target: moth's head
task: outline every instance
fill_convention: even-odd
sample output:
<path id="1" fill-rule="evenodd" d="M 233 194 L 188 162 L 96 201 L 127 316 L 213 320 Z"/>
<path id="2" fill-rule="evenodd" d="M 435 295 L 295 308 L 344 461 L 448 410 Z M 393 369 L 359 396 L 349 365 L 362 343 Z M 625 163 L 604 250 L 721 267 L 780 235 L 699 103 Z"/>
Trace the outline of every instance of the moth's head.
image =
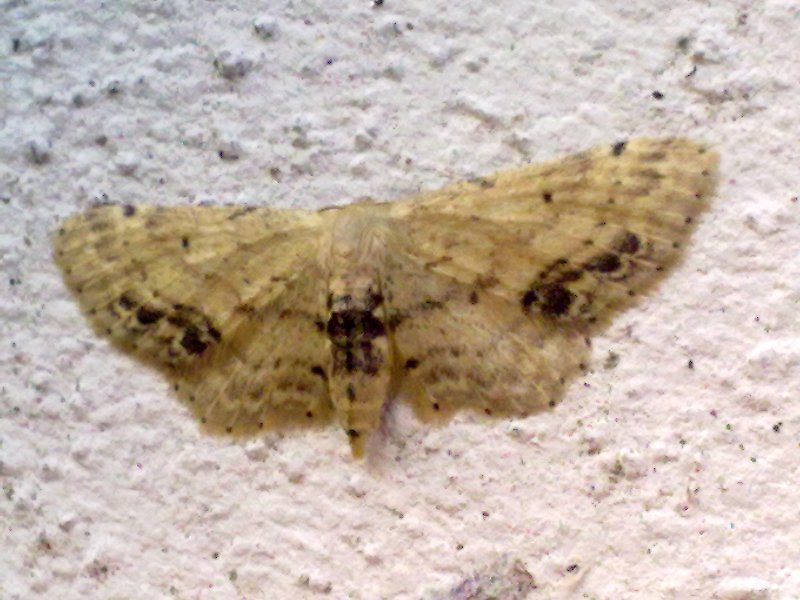
<path id="1" fill-rule="evenodd" d="M 384 248 L 389 231 L 388 223 L 384 212 L 379 205 L 357 203 L 346 207 L 335 213 L 335 219 L 332 230 L 332 240 L 335 247 L 343 248 L 356 248 L 360 250 L 359 254 L 379 252 L 381 248 Z M 377 255 L 372 257 L 378 259 Z"/>

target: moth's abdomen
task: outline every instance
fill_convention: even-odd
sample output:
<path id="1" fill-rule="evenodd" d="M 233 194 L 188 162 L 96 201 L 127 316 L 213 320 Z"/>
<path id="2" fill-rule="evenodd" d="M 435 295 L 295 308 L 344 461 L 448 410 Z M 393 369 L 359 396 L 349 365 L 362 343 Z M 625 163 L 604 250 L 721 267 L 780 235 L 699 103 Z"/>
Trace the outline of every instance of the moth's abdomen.
<path id="1" fill-rule="evenodd" d="M 327 333 L 332 345 L 334 373 L 348 373 L 361 372 L 368 375 L 374 375 L 379 372 L 384 358 L 380 352 L 376 352 L 376 345 L 386 334 L 384 323 L 381 319 L 375 316 L 371 310 L 346 309 L 331 313 L 327 326 Z"/>
<path id="2" fill-rule="evenodd" d="M 331 312 L 326 327 L 332 358 L 332 370 L 330 384 L 331 398 L 350 441 L 353 454 L 358 457 L 362 454 L 364 444 L 370 433 L 378 428 L 383 404 L 387 396 L 391 374 L 390 348 L 384 321 L 383 297 L 368 284 L 364 286 L 356 286 L 352 293 L 332 293 L 329 302 Z"/>

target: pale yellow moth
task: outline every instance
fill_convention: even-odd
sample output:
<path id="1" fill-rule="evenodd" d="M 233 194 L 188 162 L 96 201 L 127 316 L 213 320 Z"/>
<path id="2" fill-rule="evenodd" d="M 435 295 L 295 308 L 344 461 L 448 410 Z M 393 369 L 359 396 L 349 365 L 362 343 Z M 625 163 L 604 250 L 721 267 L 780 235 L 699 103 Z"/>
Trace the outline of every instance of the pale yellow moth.
<path id="1" fill-rule="evenodd" d="M 245 435 L 279 427 L 337 421 L 347 433 L 354 455 L 361 455 L 368 436 L 379 427 L 383 404 L 394 395 L 409 400 L 422 420 L 445 419 L 461 407 L 497 415 L 524 415 L 555 404 L 570 376 L 579 371 L 588 354 L 586 337 L 650 286 L 679 258 L 698 214 L 706 208 L 714 187 L 717 154 L 702 145 L 685 139 L 640 139 L 597 148 L 555 161 L 503 172 L 392 203 L 367 202 L 317 211 L 228 206 L 97 206 L 68 219 L 55 236 L 55 258 L 93 326 L 125 349 L 161 368 L 209 431 Z"/>

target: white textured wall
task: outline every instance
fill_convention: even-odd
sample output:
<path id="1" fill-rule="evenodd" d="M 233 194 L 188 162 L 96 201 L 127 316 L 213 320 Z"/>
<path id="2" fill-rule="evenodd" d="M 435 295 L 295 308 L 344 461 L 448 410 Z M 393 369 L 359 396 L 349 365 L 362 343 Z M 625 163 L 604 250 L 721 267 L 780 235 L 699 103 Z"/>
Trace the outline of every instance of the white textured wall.
<path id="1" fill-rule="evenodd" d="M 573 2 L 385 0 L 380 7 L 369 2 L 4 0 L 0 6 L 0 432 L 0 599 L 465 598 L 477 571 L 508 599 L 510 588 L 537 585 L 530 598 L 661 598 L 784 599 L 800 597 L 800 169 L 800 7 L 796 1 L 580 0 Z M 319 207 L 369 196 L 388 199 L 500 169 L 640 134 L 683 134 L 713 142 L 723 157 L 718 198 L 698 229 L 685 261 L 660 288 L 595 340 L 591 373 L 575 381 L 557 410 L 525 420 L 480 423 L 464 416 L 441 430 L 424 429 L 400 406 L 390 412 L 383 451 L 366 463 L 352 461 L 340 429 L 271 436 L 241 444 L 204 436 L 158 374 L 113 350 L 86 326 L 50 259 L 49 235 L 59 219 L 98 200 L 174 204 L 206 200 Z M 615 368 L 603 367 L 612 351 L 620 360 Z"/>

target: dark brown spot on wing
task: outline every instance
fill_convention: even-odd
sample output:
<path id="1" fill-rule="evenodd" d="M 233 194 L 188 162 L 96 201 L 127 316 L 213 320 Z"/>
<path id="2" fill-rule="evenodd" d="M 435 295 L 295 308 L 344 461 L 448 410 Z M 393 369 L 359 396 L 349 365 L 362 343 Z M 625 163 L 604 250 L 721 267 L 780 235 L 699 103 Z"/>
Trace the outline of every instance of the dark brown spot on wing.
<path id="1" fill-rule="evenodd" d="M 622 266 L 618 255 L 611 253 L 605 253 L 595 257 L 585 264 L 585 268 L 590 271 L 598 271 L 602 273 L 609 273 L 618 270 Z"/>
<path id="2" fill-rule="evenodd" d="M 559 316 L 565 314 L 569 309 L 576 296 L 560 283 L 549 283 L 534 286 L 525 292 L 521 299 L 523 310 L 527 312 L 531 306 L 537 306 L 542 313 L 551 316 Z"/>
<path id="3" fill-rule="evenodd" d="M 367 304 L 366 308 L 371 311 L 383 304 L 384 300 L 383 295 L 379 292 L 373 292 L 370 288 L 367 300 Z"/>
<path id="4" fill-rule="evenodd" d="M 579 280 L 583 276 L 583 272 L 577 269 L 571 269 L 563 272 L 558 278 L 558 283 L 564 283 L 573 282 Z"/>
<path id="5" fill-rule="evenodd" d="M 541 303 L 541 309 L 543 313 L 556 316 L 561 315 L 567 312 L 575 296 L 575 295 L 559 283 L 544 285 L 542 291 L 543 300 Z"/>
<path id="6" fill-rule="evenodd" d="M 406 360 L 404 365 L 405 369 L 409 370 L 413 370 L 419 366 L 419 360 L 415 358 L 410 358 Z"/>
<path id="7" fill-rule="evenodd" d="M 256 210 L 256 207 L 244 207 L 230 215 L 227 220 L 235 220 L 252 212 Z"/>
<path id="8" fill-rule="evenodd" d="M 435 300 L 430 299 L 426 299 L 420 306 L 421 310 L 425 311 L 439 309 L 443 308 L 444 306 L 443 302 Z"/>
<path id="9" fill-rule="evenodd" d="M 189 353 L 198 355 L 204 352 L 208 345 L 207 343 L 202 340 L 200 331 L 195 325 L 189 325 L 186 329 L 180 343 L 183 348 Z"/>
<path id="10" fill-rule="evenodd" d="M 617 250 L 622 253 L 634 254 L 640 249 L 640 241 L 637 235 L 630 232 L 626 232 L 623 238 L 617 246 Z"/>
<path id="11" fill-rule="evenodd" d="M 151 306 L 143 305 L 136 311 L 136 318 L 140 324 L 147 325 L 155 323 L 162 319 L 165 315 L 164 311 L 163 311 Z"/>
<path id="12" fill-rule="evenodd" d="M 538 295 L 534 289 L 528 289 L 523 295 L 521 299 L 521 303 L 523 307 L 523 310 L 528 310 L 532 304 L 534 304 L 538 299 Z"/>
<path id="13" fill-rule="evenodd" d="M 126 310 L 131 310 L 139 304 L 127 294 L 122 294 L 118 301 L 120 307 Z"/>

